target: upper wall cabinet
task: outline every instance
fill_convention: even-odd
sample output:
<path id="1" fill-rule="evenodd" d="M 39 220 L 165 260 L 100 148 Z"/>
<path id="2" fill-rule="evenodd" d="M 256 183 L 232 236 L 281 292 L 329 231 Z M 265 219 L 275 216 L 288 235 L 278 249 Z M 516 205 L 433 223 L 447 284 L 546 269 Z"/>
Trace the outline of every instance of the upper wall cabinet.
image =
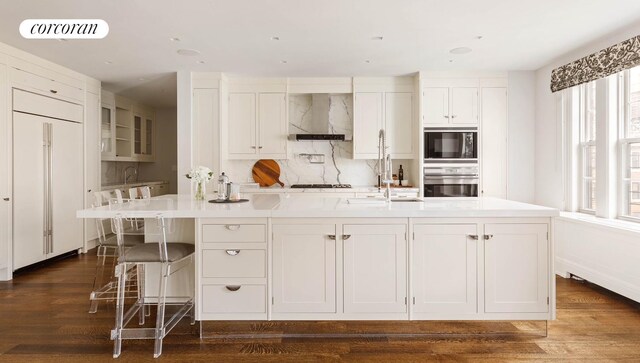
<path id="1" fill-rule="evenodd" d="M 230 92 L 229 97 L 227 134 L 228 159 L 258 159 L 262 158 L 281 159 L 287 159 L 287 125 L 286 92 Z"/>
<path id="2" fill-rule="evenodd" d="M 439 80 L 425 80 L 425 86 L 423 90 L 423 124 L 425 127 L 452 126 L 477 126 L 478 122 L 478 80 Z"/>
<path id="3" fill-rule="evenodd" d="M 102 90 L 101 125 L 101 142 L 102 160 L 115 161 L 150 162 L 155 161 L 154 155 L 155 147 L 155 113 L 153 109 L 136 103 L 131 100 Z"/>
<path id="4" fill-rule="evenodd" d="M 414 87 L 413 78 L 406 78 L 388 78 L 354 79 L 354 138 L 353 155 L 354 159 L 378 159 L 378 138 L 380 129 L 385 130 L 386 144 L 393 159 L 414 159 L 415 145 L 413 129 L 414 111 L 413 91 Z"/>

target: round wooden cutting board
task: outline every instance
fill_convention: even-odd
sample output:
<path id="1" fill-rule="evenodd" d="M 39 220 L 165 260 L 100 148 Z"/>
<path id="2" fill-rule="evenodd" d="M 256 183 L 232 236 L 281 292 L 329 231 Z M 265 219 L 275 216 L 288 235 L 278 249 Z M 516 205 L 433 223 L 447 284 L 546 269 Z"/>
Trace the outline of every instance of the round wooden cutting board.
<path id="1" fill-rule="evenodd" d="M 284 184 L 279 180 L 280 174 L 280 168 L 278 164 L 275 160 L 267 159 L 262 159 L 257 161 L 254 165 L 252 169 L 252 173 L 254 181 L 262 187 L 266 187 L 271 186 L 277 183 L 284 188 Z"/>

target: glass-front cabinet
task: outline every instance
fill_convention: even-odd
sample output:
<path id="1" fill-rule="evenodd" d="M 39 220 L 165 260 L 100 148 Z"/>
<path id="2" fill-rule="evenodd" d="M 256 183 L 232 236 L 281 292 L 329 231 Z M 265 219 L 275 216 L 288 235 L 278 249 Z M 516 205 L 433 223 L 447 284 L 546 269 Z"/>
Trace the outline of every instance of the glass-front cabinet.
<path id="1" fill-rule="evenodd" d="M 101 143 L 100 143 L 102 159 L 110 159 L 115 157 L 115 117 L 114 106 L 106 104 L 102 104 L 101 109 L 101 126 L 100 130 L 101 138 Z"/>
<path id="2" fill-rule="evenodd" d="M 155 147 L 154 143 L 155 137 L 155 109 L 140 104 L 132 100 L 103 90 L 102 96 L 100 131 L 100 145 L 102 160 L 108 161 L 151 162 L 155 161 L 154 156 Z"/>

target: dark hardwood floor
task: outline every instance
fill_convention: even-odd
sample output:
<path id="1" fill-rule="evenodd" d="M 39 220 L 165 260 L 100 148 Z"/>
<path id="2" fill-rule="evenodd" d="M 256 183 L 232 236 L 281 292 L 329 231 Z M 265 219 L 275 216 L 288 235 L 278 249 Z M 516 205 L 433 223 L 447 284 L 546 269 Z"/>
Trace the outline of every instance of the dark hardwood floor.
<path id="1" fill-rule="evenodd" d="M 192 362 L 239 362 L 375 361 L 384 362 L 464 361 L 483 362 L 511 361 L 640 362 L 640 305 L 589 283 L 558 278 L 558 320 L 549 323 L 548 337 L 542 336 L 545 323 L 521 322 L 457 322 L 307 322 L 295 323 L 263 322 L 209 323 L 205 325 L 206 334 L 218 337 L 200 340 L 194 328 L 183 320 L 165 340 L 161 361 Z M 71 257 L 19 275 L 12 282 L 0 282 L 0 362 L 76 362 L 111 361 L 112 342 L 108 338 L 113 323 L 113 307 L 102 304 L 97 314 L 88 314 L 88 299 L 94 272 L 95 256 L 87 255 Z M 153 341 L 125 341 L 120 361 L 152 361 Z M 267 333 L 269 338 L 251 339 L 225 335 Z M 321 338 L 299 337 L 299 333 L 323 333 Z M 381 332 L 400 333 L 420 333 L 416 335 L 377 335 Z M 331 334 L 360 333 L 366 334 L 338 338 Z M 459 335 L 462 333 L 486 333 L 479 335 Z M 449 333 L 443 336 L 430 333 Z"/>

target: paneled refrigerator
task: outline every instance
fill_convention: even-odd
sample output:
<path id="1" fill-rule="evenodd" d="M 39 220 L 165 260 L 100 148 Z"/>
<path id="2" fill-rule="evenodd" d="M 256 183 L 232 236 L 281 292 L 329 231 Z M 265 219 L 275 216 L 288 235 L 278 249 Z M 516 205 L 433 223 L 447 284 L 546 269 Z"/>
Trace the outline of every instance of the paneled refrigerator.
<path id="1" fill-rule="evenodd" d="M 13 94 L 13 209 L 13 270 L 83 247 L 83 226 L 81 221 L 75 217 L 76 211 L 83 208 L 83 106 L 25 91 L 14 89 Z"/>

